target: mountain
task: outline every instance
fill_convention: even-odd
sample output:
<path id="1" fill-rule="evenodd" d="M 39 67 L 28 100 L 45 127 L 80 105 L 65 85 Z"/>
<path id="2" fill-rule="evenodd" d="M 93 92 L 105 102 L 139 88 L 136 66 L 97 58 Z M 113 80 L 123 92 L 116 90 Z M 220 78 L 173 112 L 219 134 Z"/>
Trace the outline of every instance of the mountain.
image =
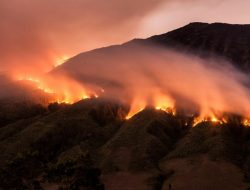
<path id="1" fill-rule="evenodd" d="M 230 62 L 238 68 L 246 72 L 250 72 L 250 25 L 236 25 L 220 23 L 215 23 L 211 24 L 205 23 L 191 23 L 183 27 L 161 35 L 153 36 L 147 39 L 136 39 L 121 45 L 116 45 L 85 52 L 73 57 L 59 67 L 55 69 L 54 73 L 61 70 L 65 72 L 74 72 L 73 70 L 81 69 L 81 66 L 88 63 L 103 62 L 109 57 L 122 60 L 129 54 L 134 54 L 134 51 L 137 45 L 143 45 L 145 46 L 154 44 L 180 52 L 191 54 L 204 58 L 213 57 L 224 59 Z"/>
<path id="2" fill-rule="evenodd" d="M 160 35 L 151 37 L 147 39 L 136 39 L 120 45 L 115 45 L 94 50 L 82 53 L 71 58 L 63 64 L 51 71 L 48 75 L 54 75 L 59 74 L 67 75 L 79 82 L 85 85 L 93 87 L 100 87 L 106 90 L 106 92 L 111 92 L 111 96 L 117 97 L 117 92 L 123 92 L 124 88 L 130 88 L 129 85 L 134 82 L 129 79 L 137 77 L 141 78 L 145 76 L 156 86 L 161 86 L 163 79 L 158 77 L 163 75 L 170 76 L 172 74 L 167 72 L 174 68 L 170 64 L 177 62 L 180 68 L 191 67 L 184 64 L 190 62 L 194 59 L 199 59 L 204 62 L 204 65 L 209 65 L 211 59 L 217 67 L 220 67 L 219 71 L 227 73 L 225 65 L 232 65 L 236 71 L 238 70 L 249 75 L 250 69 L 250 25 L 234 25 L 218 23 L 213 24 L 199 23 L 192 23 L 179 29 Z M 161 69 L 157 68 L 159 64 L 163 65 Z M 172 80 L 174 77 L 169 78 L 163 80 Z M 163 70 L 167 71 L 160 74 Z M 121 97 L 124 94 L 120 93 Z M 174 91 L 177 89 L 170 89 Z"/>
<path id="3" fill-rule="evenodd" d="M 246 127 L 241 124 L 239 116 L 234 116 L 226 123 L 203 122 L 192 128 L 194 116 L 187 116 L 180 113 L 174 114 L 148 107 L 136 114 L 131 119 L 126 119 L 129 110 L 127 106 L 117 101 L 104 98 L 91 98 L 83 100 L 71 105 L 54 103 L 45 108 L 35 104 L 24 105 L 20 104 L 10 106 L 11 102 L 0 104 L 0 118 L 2 118 L 0 128 L 0 189 L 50 189 L 121 190 L 140 189 L 165 190 L 172 189 L 181 190 L 188 189 L 219 190 L 223 188 L 231 190 L 250 188 L 250 128 Z M 108 57 L 112 57 L 115 62 L 122 59 L 126 61 L 127 51 L 136 56 L 136 46 L 146 46 L 153 43 L 172 49 L 193 54 L 204 58 L 217 56 L 228 59 L 241 70 L 249 71 L 248 45 L 250 36 L 250 27 L 246 25 L 192 23 L 184 27 L 171 32 L 144 40 L 136 40 L 120 45 L 103 48 L 80 54 L 54 70 L 51 74 L 66 72 L 80 81 L 90 80 L 92 84 L 100 84 L 107 87 L 120 85 L 111 80 L 107 81 L 100 77 L 90 78 L 86 75 L 79 75 L 86 64 L 104 63 Z"/>
<path id="4" fill-rule="evenodd" d="M 146 39 L 164 46 L 178 49 L 179 51 L 183 51 L 204 56 L 218 56 L 226 59 L 231 62 L 239 68 L 245 71 L 250 71 L 250 25 L 236 25 L 220 23 L 215 23 L 211 24 L 205 23 L 191 23 L 191 24 L 165 34 L 154 36 L 148 39 Z"/>
<path id="5" fill-rule="evenodd" d="M 249 151 L 250 129 L 242 126 L 237 120 L 224 124 L 217 124 L 206 122 L 200 124 L 194 128 L 185 116 L 175 115 L 151 108 L 147 108 L 128 120 L 124 120 L 129 109 L 118 103 L 99 99 L 87 99 L 71 105 L 50 109 L 33 117 L 18 120 L 0 128 L 0 148 L 1 152 L 0 161 L 0 185 L 2 189 L 50 189 L 96 189 L 150 189 L 168 189 L 168 183 L 179 189 L 195 189 L 199 187 L 203 189 L 219 189 L 223 187 L 229 189 L 247 189 L 250 173 Z"/>

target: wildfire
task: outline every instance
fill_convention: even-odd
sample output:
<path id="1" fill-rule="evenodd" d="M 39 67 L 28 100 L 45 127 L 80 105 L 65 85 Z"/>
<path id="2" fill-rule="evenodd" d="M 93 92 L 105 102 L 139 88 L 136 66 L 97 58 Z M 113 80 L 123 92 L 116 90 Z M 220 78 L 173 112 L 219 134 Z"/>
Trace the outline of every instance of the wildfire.
<path id="1" fill-rule="evenodd" d="M 92 96 L 91 95 L 96 98 L 99 96 L 95 93 L 91 93 L 86 91 L 82 86 L 75 82 L 68 79 L 62 78 L 59 80 L 60 82 L 59 84 L 57 81 L 49 80 L 43 80 L 38 78 L 32 77 L 22 77 L 17 80 L 22 81 L 28 81 L 35 85 L 36 89 L 40 90 L 46 94 L 50 94 L 50 96 L 52 96 L 51 102 L 54 102 L 71 104 L 77 101 L 84 99 L 90 98 Z"/>
<path id="2" fill-rule="evenodd" d="M 164 111 L 169 113 L 173 113 L 175 116 L 175 110 L 173 109 L 174 105 L 174 101 L 169 97 L 165 95 L 160 93 L 160 94 L 155 95 L 154 101 L 155 109 Z"/>
<path id="3" fill-rule="evenodd" d="M 35 84 L 37 88 L 38 89 L 48 94 L 53 94 L 54 92 L 52 89 L 45 87 L 41 81 L 42 80 L 36 79 L 38 78 L 28 77 L 26 78 L 25 76 L 24 78 L 20 78 L 19 81 L 29 81 Z"/>
<path id="4" fill-rule="evenodd" d="M 28 81 L 35 85 L 37 89 L 38 89 L 45 93 L 50 95 L 52 98 L 51 102 L 54 102 L 71 104 L 83 99 L 95 98 L 99 98 L 100 95 L 106 91 L 100 87 L 98 93 L 91 91 L 86 90 L 83 86 L 72 80 L 64 78 L 58 78 L 55 80 L 48 80 L 41 78 L 28 76 L 30 77 L 21 77 L 17 79 L 20 81 Z M 174 100 L 168 96 L 163 94 L 156 90 L 155 94 L 152 94 L 151 103 L 152 104 L 148 104 L 147 98 L 139 96 L 133 99 L 130 105 L 130 110 L 126 118 L 129 119 L 144 109 L 148 106 L 154 107 L 156 110 L 160 110 L 176 116 L 175 104 Z M 206 122 L 211 122 L 215 124 L 223 124 L 227 123 L 227 119 L 224 117 L 217 117 L 222 114 L 220 114 L 214 113 L 208 114 L 203 114 L 193 119 L 193 127 L 197 126 L 199 123 Z M 246 118 L 240 122 L 246 127 L 250 127 L 250 119 Z"/>
<path id="5" fill-rule="evenodd" d="M 131 118 L 138 113 L 140 112 L 145 108 L 140 108 L 139 110 L 133 111 L 135 110 L 130 111 L 126 117 L 126 121 L 127 120 Z"/>
<path id="6" fill-rule="evenodd" d="M 206 122 L 210 122 L 218 124 L 223 124 L 227 123 L 227 119 L 223 117 L 223 118 L 218 119 L 217 117 L 213 116 L 211 117 L 199 117 L 195 118 L 193 123 L 193 127 L 197 126 L 199 123 Z M 250 119 L 246 118 L 245 118 L 243 119 L 242 119 L 241 123 L 246 127 L 250 127 Z"/>
<path id="7" fill-rule="evenodd" d="M 206 122 L 211 122 L 217 124 L 222 124 L 227 123 L 227 120 L 224 118 L 220 118 L 220 119 L 213 115 L 212 116 L 208 116 L 202 117 L 200 116 L 195 118 L 193 122 L 193 127 L 194 127 L 201 123 Z"/>
<path id="8" fill-rule="evenodd" d="M 156 90 L 156 92 L 152 95 L 153 97 L 152 103 L 150 104 L 148 104 L 145 97 L 137 96 L 133 101 L 131 104 L 129 113 L 126 118 L 127 119 L 129 119 L 144 109 L 148 106 L 154 107 L 157 110 L 161 110 L 171 114 L 175 115 L 175 110 L 173 109 L 174 105 L 174 102 L 169 96 L 165 95 L 158 90 Z"/>
<path id="9" fill-rule="evenodd" d="M 69 59 L 70 57 L 66 55 L 65 55 L 63 56 L 62 56 L 58 58 L 55 60 L 55 64 L 54 67 L 57 67 L 61 65 Z"/>
<path id="10" fill-rule="evenodd" d="M 250 127 L 250 119 L 246 118 L 247 119 L 243 119 L 242 124 L 247 127 Z"/>
<path id="11" fill-rule="evenodd" d="M 143 99 L 137 98 L 138 99 L 134 99 L 134 100 L 130 106 L 130 110 L 126 118 L 127 119 L 129 119 L 144 109 L 146 109 L 144 108 L 148 105 L 147 104 L 144 100 L 143 102 Z"/>
<path id="12" fill-rule="evenodd" d="M 17 80 L 22 81 L 29 81 L 35 83 L 39 83 L 41 82 L 37 79 L 32 77 L 21 77 Z"/>
<path id="13" fill-rule="evenodd" d="M 54 81 L 48 81 L 33 77 L 22 77 L 17 80 L 22 81 L 29 81 L 35 84 L 36 88 L 53 97 L 52 102 L 64 103 L 71 104 L 77 101 L 84 99 L 95 98 L 99 98 L 98 94 L 94 92 L 90 92 L 85 89 L 77 83 L 68 79 L 61 78 L 60 80 Z M 153 107 L 157 110 L 165 111 L 167 113 L 174 115 L 176 115 L 176 110 L 174 109 L 175 105 L 173 100 L 167 96 L 160 93 L 153 95 L 153 105 L 150 106 Z M 211 122 L 215 124 L 223 124 L 227 123 L 227 119 L 224 117 L 217 117 L 222 114 L 216 114 L 213 113 L 209 114 L 203 114 L 193 119 L 193 127 L 194 127 L 201 123 L 206 122 Z M 144 97 L 139 96 L 133 100 L 130 107 L 130 110 L 126 118 L 127 120 L 135 115 L 140 112 L 148 106 L 149 106 L 147 102 Z M 245 127 L 250 127 L 250 118 L 244 118 L 241 122 Z M 102 88 L 99 89 L 100 93 L 104 93 L 106 91 Z M 57 82 L 60 81 L 60 83 Z"/>

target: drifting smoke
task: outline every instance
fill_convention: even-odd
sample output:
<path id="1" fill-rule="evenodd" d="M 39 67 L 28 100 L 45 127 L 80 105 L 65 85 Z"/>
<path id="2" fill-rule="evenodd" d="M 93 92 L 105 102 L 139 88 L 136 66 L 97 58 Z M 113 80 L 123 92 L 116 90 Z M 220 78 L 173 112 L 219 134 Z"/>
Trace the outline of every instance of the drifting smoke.
<path id="1" fill-rule="evenodd" d="M 150 105 L 160 109 L 165 109 L 177 107 L 192 112 L 199 111 L 200 115 L 204 117 L 225 113 L 234 113 L 246 116 L 250 116 L 250 92 L 246 84 L 249 84 L 248 76 L 235 69 L 230 64 L 220 60 L 204 60 L 197 57 L 182 54 L 161 48 L 152 46 L 145 46 L 137 45 L 133 42 L 120 46 L 115 46 L 85 53 L 70 60 L 61 67 L 58 68 L 53 74 L 64 73 L 82 84 L 86 92 L 91 92 L 99 96 L 118 99 L 131 105 L 131 115 Z M 100 91 L 104 88 L 104 92 Z"/>
<path id="2" fill-rule="evenodd" d="M 178 107 L 193 112 L 197 108 L 202 116 L 226 112 L 231 112 L 249 116 L 249 90 L 245 84 L 250 83 L 246 76 L 224 62 L 215 60 L 204 60 L 155 47 L 145 47 L 130 45 L 123 47 L 113 47 L 86 53 L 69 60 L 67 64 L 57 69 L 48 76 L 42 75 L 53 69 L 58 63 L 58 59 L 62 60 L 67 59 L 65 55 L 71 55 L 84 50 L 120 42 L 139 36 L 147 36 L 160 31 L 165 32 L 185 23 L 193 21 L 215 21 L 240 23 L 249 21 L 249 12 L 245 2 L 214 0 L 208 3 L 203 0 L 170 0 L 166 1 L 160 0 L 141 0 L 137 1 L 111 0 L 102 2 L 94 0 L 52 0 L 22 0 L 0 0 L 0 72 L 9 73 L 15 79 L 33 82 L 37 89 L 54 97 L 56 101 L 74 102 L 80 99 L 92 96 L 103 96 L 107 98 L 115 98 L 131 105 L 131 115 L 148 105 L 163 109 Z M 235 8 L 242 8 L 240 18 Z M 7 92 L 15 94 L 15 90 L 4 91 L 6 97 Z M 202 9 L 203 17 L 197 17 Z M 221 14 L 222 10 L 231 14 L 225 14 Z M 175 20 L 179 18 L 174 24 L 171 20 Z M 158 31 L 152 31 L 155 27 Z"/>
<path id="3" fill-rule="evenodd" d="M 0 71 L 7 72 L 15 76 L 19 75 L 20 77 L 40 74 L 53 69 L 53 66 L 58 64 L 58 60 L 63 60 L 65 55 L 69 57 L 83 51 L 95 48 L 124 42 L 133 38 L 146 37 L 159 33 L 163 33 L 188 23 L 200 21 L 209 22 L 249 23 L 249 18 L 248 1 L 227 0 L 213 0 L 209 1 L 201 0 L 138 0 L 134 1 L 130 0 L 110 0 L 106 1 L 94 0 L 9 0 L 0 0 Z"/>
<path id="4" fill-rule="evenodd" d="M 216 120 L 226 114 L 237 114 L 249 119 L 250 113 L 250 99 L 249 80 L 248 75 L 242 73 L 226 62 L 221 60 L 211 59 L 206 60 L 194 56 L 178 53 L 172 50 L 155 46 L 151 44 L 143 45 L 135 41 L 119 46 L 113 46 L 84 53 L 70 59 L 64 64 L 58 67 L 48 74 L 37 78 L 20 78 L 19 81 L 28 81 L 33 83 L 34 87 L 49 96 L 48 101 L 55 101 L 60 102 L 73 103 L 82 99 L 93 97 L 100 97 L 108 99 L 114 99 L 130 106 L 130 112 L 128 118 L 148 106 L 167 111 L 181 110 L 188 114 L 194 114 L 199 113 L 200 118 L 212 118 Z"/>
<path id="5" fill-rule="evenodd" d="M 131 39 L 135 34 L 134 32 L 140 20 L 151 10 L 159 4 L 163 0 L 141 0 L 137 1 L 109 0 L 110 2 L 93 0 L 27 0 L 0 0 L 0 72 L 4 71 L 14 75 L 25 76 L 41 74 L 47 72 L 53 68 L 57 61 L 66 55 L 70 56 L 87 49 L 95 48 L 107 45 L 113 43 L 119 43 Z"/>

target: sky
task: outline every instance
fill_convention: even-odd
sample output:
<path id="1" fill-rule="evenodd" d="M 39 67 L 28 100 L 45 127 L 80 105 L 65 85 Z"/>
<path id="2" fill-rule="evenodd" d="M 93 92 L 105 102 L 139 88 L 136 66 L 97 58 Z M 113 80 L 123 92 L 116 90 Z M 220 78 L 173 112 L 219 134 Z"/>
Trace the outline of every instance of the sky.
<path id="1" fill-rule="evenodd" d="M 246 24 L 250 22 L 249 2 L 245 0 L 138 0 L 34 0 L 0 0 L 0 72 L 8 72 L 12 74 L 22 74 L 48 72 L 57 64 L 70 57 L 79 53 L 100 47 L 123 43 L 134 38 L 145 38 L 153 35 L 167 32 L 192 22 L 222 22 L 240 24 Z"/>

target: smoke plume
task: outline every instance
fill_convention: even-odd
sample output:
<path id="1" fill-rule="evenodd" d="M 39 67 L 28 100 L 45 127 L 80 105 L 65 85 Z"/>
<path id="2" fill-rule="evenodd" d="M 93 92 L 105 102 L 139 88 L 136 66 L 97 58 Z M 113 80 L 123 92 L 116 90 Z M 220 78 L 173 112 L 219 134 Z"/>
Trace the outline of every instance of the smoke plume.
<path id="1" fill-rule="evenodd" d="M 95 48 L 113 43 L 119 43 L 131 39 L 134 35 L 134 31 L 137 26 L 139 21 L 151 10 L 163 0 L 144 0 L 134 1 L 112 0 L 107 1 L 85 0 L 21 0 L 1 0 L 0 5 L 0 71 L 9 72 L 15 75 L 22 75 L 41 74 L 41 72 L 47 72 L 52 69 L 57 60 L 64 56 L 69 56 L 88 49 Z"/>
<path id="2" fill-rule="evenodd" d="M 196 57 L 175 52 L 175 51 L 153 46 L 148 46 L 136 45 L 132 42 L 121 46 L 115 46 L 85 53 L 70 60 L 57 70 L 55 73 L 63 73 L 73 78 L 85 87 L 96 94 L 109 98 L 115 98 L 128 103 L 132 106 L 133 113 L 138 111 L 148 105 L 161 108 L 175 107 L 181 103 L 181 107 L 186 110 L 190 110 L 194 111 L 194 107 L 197 107 L 202 116 L 226 112 L 240 114 L 246 116 L 250 116 L 250 92 L 247 86 L 249 79 L 247 75 L 239 71 L 225 61 L 213 59 L 206 60 Z M 105 93 L 101 93 L 100 89 L 104 89 Z"/>
<path id="3" fill-rule="evenodd" d="M 248 23 L 250 17 L 248 9 L 248 2 L 244 1 L 228 0 L 230 1 L 218 0 L 207 1 L 203 0 L 138 0 L 134 1 L 128 0 L 111 0 L 105 1 L 89 0 L 6 0 L 0 0 L 0 72 L 9 72 L 16 78 L 22 76 L 36 75 L 47 72 L 60 62 L 66 58 L 84 51 L 113 44 L 121 43 L 129 40 L 133 38 L 146 37 L 157 34 L 163 33 L 191 22 L 199 22 L 197 21 L 213 22 Z"/>

